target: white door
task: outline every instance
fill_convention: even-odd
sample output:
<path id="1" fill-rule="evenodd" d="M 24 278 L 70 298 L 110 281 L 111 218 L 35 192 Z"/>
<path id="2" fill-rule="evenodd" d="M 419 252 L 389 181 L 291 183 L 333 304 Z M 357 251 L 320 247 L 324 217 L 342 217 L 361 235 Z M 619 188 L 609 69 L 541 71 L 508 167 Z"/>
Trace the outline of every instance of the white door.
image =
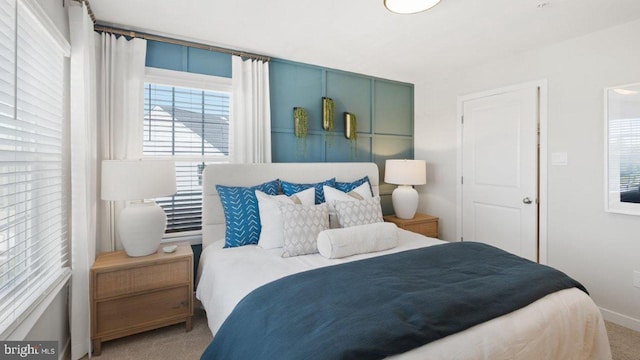
<path id="1" fill-rule="evenodd" d="M 464 241 L 476 241 L 486 243 L 534 261 L 538 261 L 538 149 L 539 91 L 537 86 L 484 97 L 471 99 L 463 102 L 462 137 L 462 237 Z"/>

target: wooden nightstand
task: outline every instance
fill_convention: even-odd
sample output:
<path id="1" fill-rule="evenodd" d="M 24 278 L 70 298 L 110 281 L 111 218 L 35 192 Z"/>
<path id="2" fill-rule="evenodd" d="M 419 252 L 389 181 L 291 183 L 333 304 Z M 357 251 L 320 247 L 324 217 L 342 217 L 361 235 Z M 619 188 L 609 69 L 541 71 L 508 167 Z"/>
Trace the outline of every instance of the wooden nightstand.
<path id="1" fill-rule="evenodd" d="M 419 213 L 416 213 L 413 219 L 406 220 L 397 218 L 395 215 L 384 216 L 384 221 L 395 223 L 400 228 L 417 233 L 421 234 L 428 237 L 438 238 L 439 234 L 438 229 L 438 222 L 439 218 L 432 216 Z"/>
<path id="2" fill-rule="evenodd" d="M 102 342 L 169 325 L 185 322 L 187 331 L 191 331 L 193 310 L 193 253 L 189 244 L 180 244 L 174 253 L 166 254 L 160 250 L 155 254 L 142 257 L 128 257 L 124 251 L 113 252 L 100 254 L 91 268 L 91 293 L 91 336 L 94 343 L 94 355 L 100 355 Z"/>

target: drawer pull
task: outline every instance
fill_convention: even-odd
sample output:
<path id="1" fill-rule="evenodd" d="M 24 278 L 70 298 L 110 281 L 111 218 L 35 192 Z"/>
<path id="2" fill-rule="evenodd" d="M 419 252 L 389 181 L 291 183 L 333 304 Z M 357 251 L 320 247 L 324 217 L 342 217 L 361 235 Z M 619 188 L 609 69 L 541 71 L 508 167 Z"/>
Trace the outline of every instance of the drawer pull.
<path id="1" fill-rule="evenodd" d="M 179 309 L 179 308 L 188 306 L 188 301 L 183 301 L 181 302 L 180 302 L 178 306 L 173 307 L 173 309 Z"/>

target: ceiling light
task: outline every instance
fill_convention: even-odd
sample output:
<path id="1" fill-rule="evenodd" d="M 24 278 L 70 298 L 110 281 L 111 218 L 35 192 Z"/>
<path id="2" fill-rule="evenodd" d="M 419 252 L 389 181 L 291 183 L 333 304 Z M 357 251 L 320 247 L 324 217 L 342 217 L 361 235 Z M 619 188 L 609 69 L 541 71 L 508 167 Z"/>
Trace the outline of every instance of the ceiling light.
<path id="1" fill-rule="evenodd" d="M 421 12 L 429 9 L 433 7 L 438 4 L 441 0 L 384 0 L 384 4 L 386 8 L 392 12 L 400 14 L 411 14 Z"/>

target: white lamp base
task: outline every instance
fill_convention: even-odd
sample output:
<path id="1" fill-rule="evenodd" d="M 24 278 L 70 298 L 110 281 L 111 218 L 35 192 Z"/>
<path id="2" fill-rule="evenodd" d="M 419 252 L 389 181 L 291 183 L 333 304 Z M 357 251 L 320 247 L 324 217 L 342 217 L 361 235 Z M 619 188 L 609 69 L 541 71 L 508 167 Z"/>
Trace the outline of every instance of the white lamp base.
<path id="1" fill-rule="evenodd" d="M 149 255 L 154 253 L 158 250 L 167 222 L 167 218 L 162 208 L 152 201 L 137 203 L 131 203 L 121 211 L 118 217 L 117 230 L 124 248 L 128 256 L 133 257 L 137 257 Z"/>
<path id="2" fill-rule="evenodd" d="M 417 192 L 412 186 L 404 185 L 399 185 L 392 193 L 392 201 L 395 214 L 399 219 L 413 219 L 415 215 L 417 209 L 419 197 Z"/>

